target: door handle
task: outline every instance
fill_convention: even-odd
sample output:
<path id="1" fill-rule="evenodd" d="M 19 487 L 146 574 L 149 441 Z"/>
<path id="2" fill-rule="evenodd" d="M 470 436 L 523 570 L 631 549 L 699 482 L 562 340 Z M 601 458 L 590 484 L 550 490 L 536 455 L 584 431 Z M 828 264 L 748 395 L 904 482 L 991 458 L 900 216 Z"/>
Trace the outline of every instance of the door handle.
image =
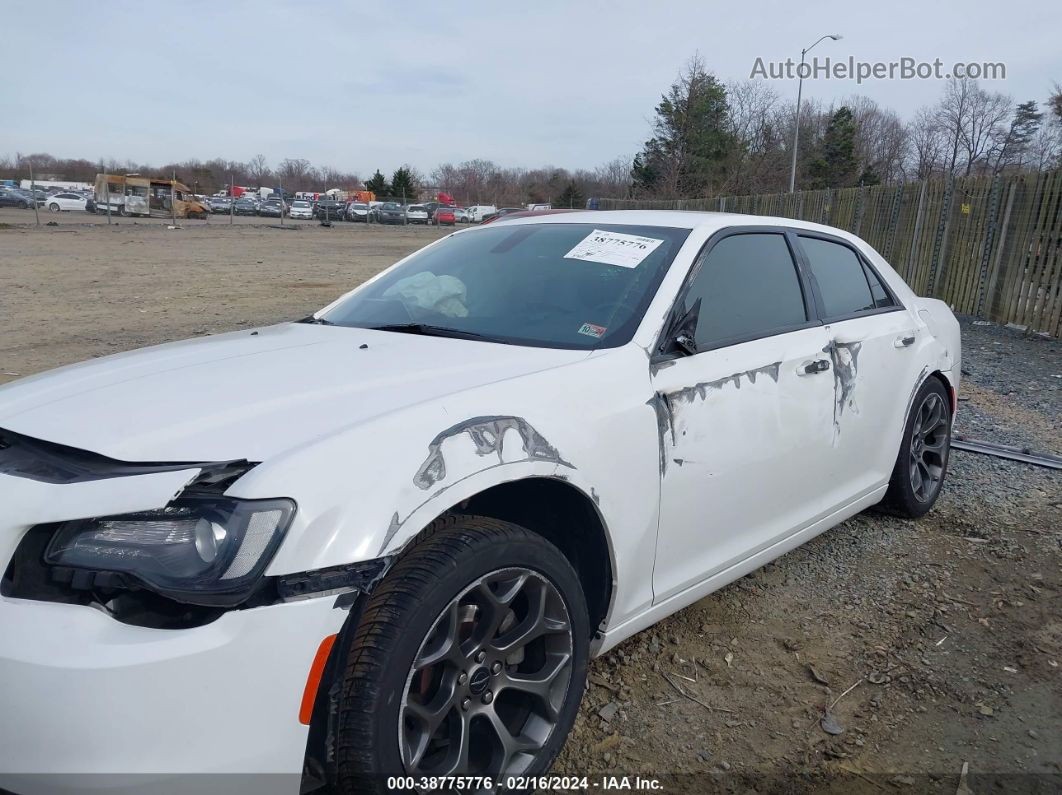
<path id="1" fill-rule="evenodd" d="M 800 364 L 797 368 L 797 375 L 800 376 L 815 374 L 824 372 L 830 369 L 830 362 L 826 359 L 817 359 L 819 360 L 807 361 Z"/>
<path id="2" fill-rule="evenodd" d="M 913 332 L 908 332 L 894 339 L 894 347 L 898 348 L 909 347 L 916 341 L 916 334 Z"/>

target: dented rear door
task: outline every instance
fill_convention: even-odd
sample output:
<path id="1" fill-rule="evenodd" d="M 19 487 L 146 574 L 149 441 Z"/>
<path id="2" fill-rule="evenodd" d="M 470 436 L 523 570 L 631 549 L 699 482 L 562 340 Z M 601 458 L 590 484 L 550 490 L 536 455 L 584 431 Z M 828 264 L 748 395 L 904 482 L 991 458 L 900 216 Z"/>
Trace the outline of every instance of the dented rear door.
<path id="1" fill-rule="evenodd" d="M 854 244 L 824 233 L 801 231 L 797 237 L 797 246 L 810 279 L 819 316 L 823 318 L 827 339 L 825 350 L 833 371 L 832 446 L 829 477 L 852 501 L 886 485 L 895 462 L 906 417 L 907 405 L 920 380 L 924 377 L 924 330 Z"/>

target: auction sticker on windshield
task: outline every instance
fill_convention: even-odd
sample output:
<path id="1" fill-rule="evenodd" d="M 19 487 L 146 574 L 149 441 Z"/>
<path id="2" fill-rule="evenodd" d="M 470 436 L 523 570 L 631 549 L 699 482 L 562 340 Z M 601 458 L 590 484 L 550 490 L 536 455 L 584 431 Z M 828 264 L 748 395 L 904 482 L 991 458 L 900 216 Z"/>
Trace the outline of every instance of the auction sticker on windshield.
<path id="1" fill-rule="evenodd" d="M 663 240 L 635 235 L 595 229 L 566 254 L 564 258 L 584 260 L 630 268 L 636 267 L 663 242 Z"/>

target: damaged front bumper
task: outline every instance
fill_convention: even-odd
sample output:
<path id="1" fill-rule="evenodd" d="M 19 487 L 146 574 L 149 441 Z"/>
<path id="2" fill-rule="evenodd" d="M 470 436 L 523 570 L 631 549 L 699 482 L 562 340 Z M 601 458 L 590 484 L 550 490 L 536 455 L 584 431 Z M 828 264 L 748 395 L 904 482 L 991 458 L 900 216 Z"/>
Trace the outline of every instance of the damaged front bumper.
<path id="1" fill-rule="evenodd" d="M 226 613 L 206 626 L 179 630 L 163 630 L 125 625 L 92 607 L 0 598 L 0 715 L 0 787 L 18 793 L 75 792 L 298 792 L 309 728 L 298 720 L 304 685 L 320 640 L 339 631 L 348 613 L 333 608 L 334 599 L 314 599 Z"/>
<path id="2" fill-rule="evenodd" d="M 285 595 L 265 604 L 224 609 L 177 629 L 126 621 L 90 597 L 50 598 L 12 588 L 11 570 L 17 566 L 25 542 L 44 525 L 159 508 L 204 480 L 218 464 L 156 465 L 136 474 L 104 473 L 96 460 L 60 455 L 92 471 L 26 470 L 26 459 L 15 460 L 8 447 L 8 469 L 0 475 L 0 570 L 5 573 L 0 604 L 0 761 L 0 789 L 18 793 L 89 792 L 183 793 L 194 792 L 298 792 L 309 729 L 299 718 L 308 676 L 322 640 L 339 632 L 349 613 L 336 607 L 337 598 L 320 596 L 321 585 L 350 591 L 350 583 L 313 573 L 271 584 Z"/>

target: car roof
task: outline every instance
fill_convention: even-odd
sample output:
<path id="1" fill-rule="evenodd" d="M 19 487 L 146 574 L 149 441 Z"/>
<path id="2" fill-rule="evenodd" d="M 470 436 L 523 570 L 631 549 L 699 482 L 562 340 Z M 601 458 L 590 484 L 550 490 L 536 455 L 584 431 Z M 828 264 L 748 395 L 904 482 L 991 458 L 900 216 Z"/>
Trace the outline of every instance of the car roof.
<path id="1" fill-rule="evenodd" d="M 554 213 L 529 211 L 526 216 L 508 216 L 495 222 L 507 226 L 532 223 L 586 223 L 666 227 L 686 229 L 705 229 L 711 231 L 730 227 L 749 226 L 780 226 L 826 233 L 852 240 L 861 240 L 857 237 L 839 228 L 791 218 L 730 213 L 669 210 L 586 210 L 581 211 Z"/>

